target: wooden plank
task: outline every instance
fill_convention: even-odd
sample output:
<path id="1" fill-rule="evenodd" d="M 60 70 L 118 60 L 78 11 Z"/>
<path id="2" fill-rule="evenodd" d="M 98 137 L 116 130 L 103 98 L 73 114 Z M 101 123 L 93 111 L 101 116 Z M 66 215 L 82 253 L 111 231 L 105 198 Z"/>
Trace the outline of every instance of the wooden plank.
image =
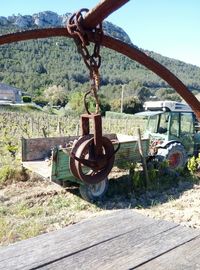
<path id="1" fill-rule="evenodd" d="M 163 222 L 159 222 L 142 227 L 105 242 L 100 243 L 92 247 L 77 253 L 72 256 L 64 257 L 56 261 L 42 267 L 40 269 L 81 269 L 82 265 L 86 269 L 93 269 L 94 267 L 97 269 L 140 269 L 140 266 L 148 261 L 153 259 L 170 250 L 175 248 L 180 245 L 186 243 L 200 234 L 200 231 L 195 231 L 185 227 L 178 226 L 174 227 L 170 226 L 171 224 Z M 147 269 L 157 269 L 153 267 Z"/>
<path id="2" fill-rule="evenodd" d="M 200 237 L 197 237 L 197 238 L 184 244 L 176 248 L 176 250 L 172 250 L 154 259 L 139 267 L 138 269 L 143 270 L 155 269 L 158 270 L 175 270 L 180 269 L 189 270 L 200 269 Z"/>
<path id="3" fill-rule="evenodd" d="M 148 234 L 154 223 L 154 234 L 167 229 L 172 228 L 177 225 L 166 222 L 159 222 L 146 217 L 131 210 L 119 210 L 117 211 L 113 211 L 106 215 L 101 215 L 57 231 L 39 236 L 34 238 L 17 243 L 8 247 L 0 248 L 0 269 L 28 269 L 49 263 L 49 262 L 58 260 L 63 257 L 69 257 L 73 254 L 93 246 L 98 245 L 103 242 L 108 242 L 112 239 L 120 236 L 120 235 L 132 232 L 133 240 L 137 234 L 138 244 L 141 241 L 138 235 L 141 235 L 142 239 L 145 237 L 148 238 Z"/>
<path id="4" fill-rule="evenodd" d="M 23 156 L 23 161 L 29 161 L 45 159 L 46 157 L 51 155 L 51 150 L 56 146 L 62 145 L 63 147 L 71 141 L 73 141 L 79 137 L 76 136 L 69 136 L 65 137 L 57 137 L 41 138 L 37 138 L 23 139 L 22 150 Z M 24 150 L 23 148 L 24 146 L 25 148 Z"/>
<path id="5" fill-rule="evenodd" d="M 123 210 L 121 211 L 115 211 L 107 215 L 94 218 L 52 233 L 47 234 L 12 245 L 6 248 L 0 248 L 0 269 L 83 269 L 82 266 L 86 269 L 103 269 L 180 269 L 178 266 L 187 266 L 181 269 L 195 269 L 199 262 L 200 231 L 182 227 L 172 223 L 163 221 L 156 221 L 136 213 L 132 210 Z M 185 260 L 183 265 L 183 255 Z"/>

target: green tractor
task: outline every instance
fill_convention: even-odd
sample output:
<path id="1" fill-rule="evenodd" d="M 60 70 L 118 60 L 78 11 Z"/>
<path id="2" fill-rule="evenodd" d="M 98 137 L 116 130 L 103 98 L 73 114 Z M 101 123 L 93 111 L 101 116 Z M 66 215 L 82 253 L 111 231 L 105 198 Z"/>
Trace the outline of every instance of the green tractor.
<path id="1" fill-rule="evenodd" d="M 153 157 L 160 161 L 168 160 L 170 169 L 175 169 L 184 167 L 187 161 L 189 156 L 198 155 L 200 147 L 200 133 L 198 133 L 198 124 L 194 113 L 188 105 L 183 103 L 172 101 L 149 101 L 144 104 L 145 111 L 137 114 L 148 118 L 147 125 L 144 136 L 148 136 L 150 140 L 150 146 L 149 153 L 150 157 Z"/>

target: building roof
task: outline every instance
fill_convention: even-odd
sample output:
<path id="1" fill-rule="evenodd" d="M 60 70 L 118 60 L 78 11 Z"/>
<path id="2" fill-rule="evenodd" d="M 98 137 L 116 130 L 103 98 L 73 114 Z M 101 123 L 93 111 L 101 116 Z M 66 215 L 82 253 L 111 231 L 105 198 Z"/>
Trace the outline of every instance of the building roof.
<path id="1" fill-rule="evenodd" d="M 23 91 L 21 89 L 8 85 L 0 82 L 0 91 L 3 90 L 7 90 L 10 91 L 8 90 L 13 91 Z"/>

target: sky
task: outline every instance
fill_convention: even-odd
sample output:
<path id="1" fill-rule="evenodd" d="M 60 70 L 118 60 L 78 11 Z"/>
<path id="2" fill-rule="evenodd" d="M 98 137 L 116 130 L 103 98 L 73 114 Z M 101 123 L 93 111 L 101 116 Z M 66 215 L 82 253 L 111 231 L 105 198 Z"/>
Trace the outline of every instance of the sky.
<path id="1" fill-rule="evenodd" d="M 140 48 L 156 52 L 168 57 L 177 59 L 200 67 L 200 36 L 199 32 L 200 26 L 200 0 L 129 0 L 129 2 L 108 17 L 107 20 L 123 28 L 129 36 L 134 45 L 138 46 Z M 72 13 L 82 8 L 91 8 L 98 4 L 101 0 L 89 0 L 85 1 L 81 0 L 35 0 L 31 1 L 23 0 L 2 0 L 1 3 L 0 16 L 4 16 L 6 17 L 14 14 L 29 15 L 43 11 L 50 10 L 62 15 L 68 12 Z"/>

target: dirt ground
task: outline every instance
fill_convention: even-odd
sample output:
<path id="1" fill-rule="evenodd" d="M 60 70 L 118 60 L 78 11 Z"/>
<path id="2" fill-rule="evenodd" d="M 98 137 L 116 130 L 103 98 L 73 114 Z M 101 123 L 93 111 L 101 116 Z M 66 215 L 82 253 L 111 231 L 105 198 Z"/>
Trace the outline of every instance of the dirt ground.
<path id="1" fill-rule="evenodd" d="M 126 171 L 121 172 L 116 170 L 112 174 L 107 195 L 103 202 L 90 203 L 85 201 L 81 198 L 77 186 L 72 186 L 64 188 L 58 185 L 37 177 L 34 175 L 27 181 L 13 182 L 0 189 L 0 245 L 5 245 L 41 234 L 47 232 L 61 228 L 92 216 L 98 215 L 108 211 L 112 211 L 118 209 L 132 208 L 140 213 L 153 218 L 172 221 L 187 226 L 200 229 L 200 185 L 185 181 L 180 182 L 177 186 L 161 192 L 149 191 L 139 195 L 135 194 L 131 188 Z"/>
<path id="2" fill-rule="evenodd" d="M 169 192 L 169 200 L 163 203 L 158 200 L 153 201 L 151 207 L 145 208 L 137 209 L 138 212 L 147 216 L 157 219 L 161 219 L 175 222 L 188 227 L 196 228 L 200 229 L 200 185 L 196 185 L 196 184 L 192 186 L 187 182 L 186 189 L 181 192 L 180 193 L 177 189 L 171 190 L 171 196 Z"/>

